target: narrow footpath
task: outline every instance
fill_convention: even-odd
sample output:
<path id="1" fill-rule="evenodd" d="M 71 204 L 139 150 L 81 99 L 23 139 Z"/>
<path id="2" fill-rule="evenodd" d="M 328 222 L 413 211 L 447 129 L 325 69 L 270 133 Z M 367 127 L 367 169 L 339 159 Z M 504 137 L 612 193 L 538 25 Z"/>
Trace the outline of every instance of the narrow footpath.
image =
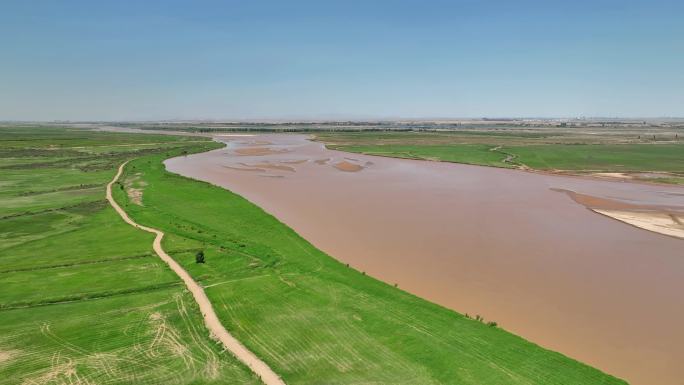
<path id="1" fill-rule="evenodd" d="M 140 225 L 133 221 L 121 207 L 117 204 L 112 195 L 112 186 L 120 177 L 128 160 L 119 166 L 118 171 L 111 182 L 106 186 L 106 198 L 125 222 L 139 229 L 152 233 L 156 235 L 153 244 L 153 248 L 156 253 L 183 281 L 199 306 L 206 325 L 210 332 L 237 358 L 246 365 L 267 385 L 284 385 L 283 381 L 271 368 L 243 345 L 226 330 L 218 318 L 211 303 L 200 285 L 170 256 L 163 249 L 161 243 L 165 233 L 156 229 Z"/>

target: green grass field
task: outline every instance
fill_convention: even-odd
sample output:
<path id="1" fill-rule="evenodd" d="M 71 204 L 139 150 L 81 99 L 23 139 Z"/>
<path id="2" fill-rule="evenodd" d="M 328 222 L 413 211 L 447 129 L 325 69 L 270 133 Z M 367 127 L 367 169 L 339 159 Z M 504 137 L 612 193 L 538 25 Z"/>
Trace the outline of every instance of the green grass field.
<path id="1" fill-rule="evenodd" d="M 684 173 L 684 143 L 680 144 L 626 144 L 604 145 L 535 145 L 515 147 L 505 147 L 504 150 L 517 156 L 516 161 L 534 169 L 551 170 L 594 171 L 625 172 L 645 172 L 654 171 L 659 172 Z"/>
<path id="2" fill-rule="evenodd" d="M 506 156 L 497 151 L 495 146 L 476 144 L 432 145 L 421 146 L 413 145 L 398 145 L 391 144 L 382 146 L 364 145 L 333 146 L 333 148 L 345 151 L 374 155 L 413 159 L 434 160 L 481 165 L 503 167 L 514 167 L 502 161 Z"/>
<path id="3" fill-rule="evenodd" d="M 224 352 L 210 339 L 191 296 L 185 293 L 180 281 L 151 251 L 152 236 L 126 225 L 104 199 L 105 184 L 113 177 L 117 165 L 126 159 L 188 145 L 185 139 L 153 135 L 122 135 L 37 127 L 21 129 L 0 129 L 0 171 L 3 177 L 0 183 L 0 344 L 0 384 L 198 384 L 259 383 L 249 371 Z"/>
<path id="4" fill-rule="evenodd" d="M 317 134 L 317 139 L 325 143 L 329 148 L 372 155 L 453 162 L 500 167 L 526 167 L 539 170 L 560 171 L 578 173 L 601 172 L 618 172 L 635 173 L 635 178 L 670 183 L 684 183 L 684 141 L 670 139 L 658 141 L 652 141 L 633 135 L 619 135 L 598 130 L 590 135 L 586 133 L 556 132 L 547 130 L 538 132 L 501 132 L 497 131 L 436 133 L 432 132 L 370 133 L 329 133 Z M 662 175 L 638 175 L 650 172 L 663 173 Z"/>
<path id="5" fill-rule="evenodd" d="M 476 321 L 386 285 L 330 258 L 264 211 L 229 191 L 166 172 L 161 161 L 170 156 L 216 148 L 216 143 L 151 135 L 91 133 L 82 131 L 37 128 L 8 130 L 12 143 L 2 142 L 2 169 L 0 237 L 0 377 L 0 384 L 128 384 L 225 384 L 258 382 L 248 371 L 209 339 L 195 304 L 172 273 L 151 252 L 151 235 L 126 225 L 104 201 L 104 185 L 113 177 L 117 164 L 132 158 L 120 183 L 114 189 L 115 198 L 137 222 L 166 231 L 164 246 L 204 287 L 225 327 L 291 384 L 437 384 L 620 384 L 624 382 L 564 356 L 544 349 L 498 328 Z M 196 264 L 193 256 L 199 249 L 206 253 L 206 264 Z M 111 141 L 118 148 L 108 152 L 106 145 Z M 142 195 L 137 203 L 132 187 Z"/>

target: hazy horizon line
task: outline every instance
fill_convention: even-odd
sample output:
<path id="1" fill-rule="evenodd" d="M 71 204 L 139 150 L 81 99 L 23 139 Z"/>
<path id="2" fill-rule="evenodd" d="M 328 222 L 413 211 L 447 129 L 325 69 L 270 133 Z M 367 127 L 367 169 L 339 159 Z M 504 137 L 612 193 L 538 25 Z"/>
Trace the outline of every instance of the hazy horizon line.
<path id="1" fill-rule="evenodd" d="M 536 120 L 547 121 L 589 121 L 612 120 L 637 121 L 668 120 L 684 120 L 684 116 L 575 116 L 571 117 L 565 116 L 497 116 L 484 116 L 470 117 L 466 116 L 454 117 L 437 116 L 415 117 L 387 116 L 362 116 L 294 117 L 290 116 L 286 117 L 231 118 L 173 118 L 151 119 L 0 119 L 1 123 L 191 123 L 195 122 L 208 123 L 286 123 L 363 122 L 436 121 L 501 121 L 509 120 L 514 121 Z"/>

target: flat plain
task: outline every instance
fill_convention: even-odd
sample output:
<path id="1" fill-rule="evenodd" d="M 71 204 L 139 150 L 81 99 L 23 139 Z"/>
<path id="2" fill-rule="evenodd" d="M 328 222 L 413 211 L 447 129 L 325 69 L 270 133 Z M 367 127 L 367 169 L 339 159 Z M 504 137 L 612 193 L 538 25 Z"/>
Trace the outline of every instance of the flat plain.
<path id="1" fill-rule="evenodd" d="M 376 132 L 335 132 L 315 133 L 316 139 L 324 143 L 331 149 L 382 156 L 452 162 L 509 168 L 521 168 L 562 173 L 624 178 L 655 182 L 681 184 L 684 180 L 684 129 L 675 127 L 665 129 L 613 128 L 582 128 L 574 129 L 554 127 L 523 128 L 519 127 L 499 128 L 482 128 L 454 131 Z"/>
<path id="2" fill-rule="evenodd" d="M 201 138 L 93 132 L 60 128 L 2 128 L 2 214 L 0 242 L 1 283 L 5 289 L 0 295 L 0 383 L 163 383 L 167 384 L 252 383 L 259 381 L 210 339 L 196 307 L 173 273 L 151 253 L 151 236 L 125 224 L 104 201 L 104 184 L 112 178 L 118 165 L 132 158 L 114 192 L 116 199 L 136 222 L 165 231 L 164 248 L 202 284 L 225 327 L 289 383 L 522 384 L 618 384 L 622 381 L 562 355 L 547 350 L 490 324 L 435 305 L 374 279 L 327 256 L 263 210 L 229 191 L 166 172 L 162 160 L 221 146 Z M 198 250 L 205 251 L 206 264 L 194 262 Z"/>
<path id="3" fill-rule="evenodd" d="M 178 279 L 151 251 L 152 237 L 125 224 L 104 200 L 104 187 L 114 174 L 115 167 L 126 159 L 147 154 L 211 143 L 187 143 L 185 139 L 153 135 L 124 135 L 49 128 L 33 127 L 29 128 L 1 128 L 0 169 L 2 174 L 0 236 L 0 348 L 0 384 L 157 384 L 259 383 L 249 371 L 220 349 L 207 333 L 191 296 L 184 291 Z"/>

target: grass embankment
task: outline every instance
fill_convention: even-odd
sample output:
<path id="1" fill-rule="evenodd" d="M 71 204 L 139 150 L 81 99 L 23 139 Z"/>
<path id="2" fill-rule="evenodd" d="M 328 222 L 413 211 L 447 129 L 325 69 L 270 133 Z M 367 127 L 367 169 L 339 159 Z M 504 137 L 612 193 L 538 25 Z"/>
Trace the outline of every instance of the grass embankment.
<path id="1" fill-rule="evenodd" d="M 684 183 L 684 141 L 673 135 L 650 140 L 650 136 L 639 136 L 635 134 L 617 134 L 596 129 L 591 133 L 545 130 L 536 132 L 465 131 L 448 133 L 421 132 L 383 133 L 326 133 L 317 135 L 317 139 L 327 144 L 329 148 L 372 155 L 417 159 L 435 160 L 500 167 L 524 167 L 539 170 L 579 173 L 600 173 L 613 172 L 633 174 L 633 178 L 669 183 Z M 663 173 L 659 175 L 645 175 L 651 172 Z"/>
<path id="2" fill-rule="evenodd" d="M 286 382 L 294 384 L 322 383 L 453 384 L 624 384 L 621 381 L 559 354 L 545 350 L 503 330 L 471 319 L 403 292 L 340 263 L 315 248 L 286 226 L 248 201 L 224 189 L 166 172 L 162 162 L 164 155 L 153 155 L 132 161 L 127 165 L 120 187 L 114 190 L 115 197 L 136 222 L 165 231 L 164 248 L 202 284 L 223 323 L 231 333 L 273 368 Z M 132 201 L 126 187 L 140 182 L 144 185 L 141 205 Z M 193 251 L 182 252 L 177 250 L 204 250 L 206 263 L 197 265 Z"/>
<path id="3" fill-rule="evenodd" d="M 220 349 L 209 337 L 192 297 L 186 293 L 180 281 L 153 253 L 151 248 L 152 236 L 125 224 L 104 199 L 105 184 L 114 176 L 117 166 L 126 159 L 170 151 L 195 151 L 212 147 L 213 143 L 167 136 L 114 134 L 50 128 L 0 128 L 0 288 L 0 384 L 196 384 L 259 383 L 248 370 Z"/>

